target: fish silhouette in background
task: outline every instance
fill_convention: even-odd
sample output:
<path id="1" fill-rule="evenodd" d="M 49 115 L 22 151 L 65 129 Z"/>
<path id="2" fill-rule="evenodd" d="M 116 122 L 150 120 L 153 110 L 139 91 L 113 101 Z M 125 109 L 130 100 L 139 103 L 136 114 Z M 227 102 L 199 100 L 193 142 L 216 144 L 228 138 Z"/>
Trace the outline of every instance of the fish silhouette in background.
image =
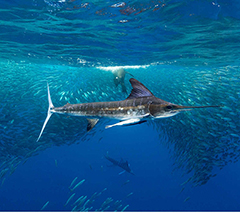
<path id="1" fill-rule="evenodd" d="M 118 174 L 121 174 L 126 171 L 129 173 L 134 175 L 133 171 L 131 170 L 130 165 L 128 162 L 129 161 L 125 161 L 121 159 L 121 161 L 118 161 L 108 156 L 108 152 L 106 156 L 105 154 L 105 158 L 112 163 L 113 163 L 113 165 L 117 166 L 123 169 L 124 171 Z"/>

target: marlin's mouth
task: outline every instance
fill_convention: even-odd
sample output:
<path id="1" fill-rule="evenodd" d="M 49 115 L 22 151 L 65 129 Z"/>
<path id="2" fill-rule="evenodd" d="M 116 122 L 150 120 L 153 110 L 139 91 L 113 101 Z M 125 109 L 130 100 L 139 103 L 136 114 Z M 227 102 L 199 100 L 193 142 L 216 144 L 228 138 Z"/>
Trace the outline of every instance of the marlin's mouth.
<path id="1" fill-rule="evenodd" d="M 182 108 L 180 109 L 176 109 L 171 111 L 170 113 L 177 113 L 181 112 L 190 111 L 193 109 L 191 108 Z"/>

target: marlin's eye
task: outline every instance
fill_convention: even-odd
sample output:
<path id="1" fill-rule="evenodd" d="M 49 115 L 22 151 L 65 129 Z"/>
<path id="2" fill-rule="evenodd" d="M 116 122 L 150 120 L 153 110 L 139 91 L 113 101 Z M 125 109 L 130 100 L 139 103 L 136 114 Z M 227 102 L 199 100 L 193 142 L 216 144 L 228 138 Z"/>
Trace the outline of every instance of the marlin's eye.
<path id="1" fill-rule="evenodd" d="M 165 108 L 170 109 L 174 108 L 172 107 L 174 106 L 169 105 Z"/>

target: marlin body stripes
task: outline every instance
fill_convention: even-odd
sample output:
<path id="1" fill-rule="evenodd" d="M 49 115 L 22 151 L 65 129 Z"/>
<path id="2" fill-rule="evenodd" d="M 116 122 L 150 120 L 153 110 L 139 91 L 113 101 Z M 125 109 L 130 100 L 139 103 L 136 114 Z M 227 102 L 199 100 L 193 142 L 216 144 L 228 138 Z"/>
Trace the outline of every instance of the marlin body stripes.
<path id="1" fill-rule="evenodd" d="M 119 120 L 119 122 L 105 127 L 106 128 L 117 126 L 121 126 L 141 124 L 149 120 L 174 116 L 180 112 L 195 108 L 199 108 L 220 107 L 218 106 L 187 106 L 177 105 L 163 100 L 156 97 L 141 83 L 135 79 L 131 77 L 130 82 L 133 88 L 130 94 L 127 99 L 121 101 L 103 102 L 97 102 L 77 104 L 67 104 L 61 107 L 54 107 L 51 98 L 50 93 L 49 86 L 47 86 L 48 92 L 48 99 L 49 105 L 47 115 L 41 131 L 37 140 L 38 141 L 41 137 L 46 125 L 52 114 L 66 114 L 72 116 L 79 116 L 88 118 L 88 123 L 87 130 L 90 131 L 98 122 L 100 118 L 110 118 Z"/>

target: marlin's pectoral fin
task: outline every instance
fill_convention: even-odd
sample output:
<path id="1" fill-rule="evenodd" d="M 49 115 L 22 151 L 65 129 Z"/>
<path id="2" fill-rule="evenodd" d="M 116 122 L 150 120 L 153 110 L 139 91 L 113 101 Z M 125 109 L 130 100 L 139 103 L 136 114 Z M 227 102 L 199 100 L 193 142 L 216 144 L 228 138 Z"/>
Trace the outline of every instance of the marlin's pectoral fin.
<path id="1" fill-rule="evenodd" d="M 87 129 L 88 132 L 98 123 L 99 119 L 87 119 L 88 122 Z"/>
<path id="2" fill-rule="evenodd" d="M 133 125 L 140 122 L 140 119 L 138 118 L 134 118 L 136 119 L 130 119 L 123 121 L 117 123 L 112 125 L 107 125 L 105 128 L 105 129 L 110 128 L 116 126 L 132 125 Z"/>
<path id="3" fill-rule="evenodd" d="M 140 124 L 147 122 L 147 120 L 140 120 L 139 122 L 131 123 L 124 126 L 130 126 Z"/>

